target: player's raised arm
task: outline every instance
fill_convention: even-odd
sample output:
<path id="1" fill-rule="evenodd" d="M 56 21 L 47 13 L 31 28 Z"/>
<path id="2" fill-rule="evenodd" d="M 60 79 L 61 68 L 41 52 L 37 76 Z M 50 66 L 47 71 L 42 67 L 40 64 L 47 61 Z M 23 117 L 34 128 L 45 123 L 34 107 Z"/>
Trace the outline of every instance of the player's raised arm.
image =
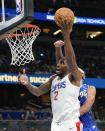
<path id="1" fill-rule="evenodd" d="M 73 47 L 72 46 L 70 38 L 70 35 L 72 31 L 73 25 L 74 24 L 69 22 L 68 24 L 68 21 L 63 21 L 62 24 L 62 28 L 61 26 L 62 32 L 62 33 L 64 40 L 65 45 L 64 46 L 65 52 L 65 56 L 68 64 L 70 68 L 70 70 L 72 74 L 75 81 L 80 81 L 82 76 L 80 71 L 78 69 L 77 62 L 76 64 L 76 59 Z"/>
<path id="2" fill-rule="evenodd" d="M 26 86 L 27 88 L 33 95 L 38 96 L 42 95 L 48 92 L 51 88 L 52 81 L 55 77 L 56 76 L 52 76 L 48 81 L 49 82 L 45 82 L 47 83 L 41 85 L 38 87 L 34 85 L 33 86 L 30 82 L 29 84 L 28 77 L 27 77 L 25 72 L 23 69 L 23 74 L 21 74 L 23 75 L 19 74 L 19 80 L 21 83 L 22 84 Z"/>
<path id="3" fill-rule="evenodd" d="M 58 63 L 59 59 L 63 57 L 62 48 L 62 47 L 64 44 L 65 43 L 61 40 L 59 40 L 55 42 L 54 45 L 56 49 L 55 53 L 56 59 L 56 63 Z"/>
<path id="4" fill-rule="evenodd" d="M 82 115 L 87 112 L 89 112 L 89 111 L 91 108 L 95 100 L 96 92 L 96 90 L 94 86 L 89 86 L 88 92 L 88 96 L 86 101 L 85 102 L 80 108 L 80 115 Z"/>

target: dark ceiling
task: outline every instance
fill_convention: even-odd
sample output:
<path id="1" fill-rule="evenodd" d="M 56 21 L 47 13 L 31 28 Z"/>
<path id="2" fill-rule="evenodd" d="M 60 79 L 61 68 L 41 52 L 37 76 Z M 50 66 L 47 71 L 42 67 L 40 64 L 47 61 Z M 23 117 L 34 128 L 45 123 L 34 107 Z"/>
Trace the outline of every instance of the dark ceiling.
<path id="1" fill-rule="evenodd" d="M 57 9 L 63 7 L 67 7 L 73 10 L 75 14 L 75 16 L 93 17 L 104 18 L 105 18 L 105 0 L 34 0 L 34 11 L 43 12 L 51 14 L 54 14 Z M 38 21 L 36 20 L 31 23 L 38 25 L 41 29 L 42 30 L 40 34 L 37 39 L 39 42 L 44 43 L 52 42 L 57 40 L 58 39 L 62 39 L 61 33 L 55 36 L 52 34 L 60 28 L 53 22 Z M 105 27 L 103 26 L 98 26 L 80 25 L 74 25 L 73 28 L 73 30 L 71 38 L 74 39 L 77 37 L 81 39 L 82 37 L 82 40 L 86 40 L 86 32 L 89 31 L 102 31 L 103 33 L 94 40 L 104 40 L 105 40 L 105 32 L 104 34 Z M 44 32 L 44 29 L 49 29 L 49 31 L 48 32 Z M 91 39 L 93 40 L 95 39 Z"/>
<path id="2" fill-rule="evenodd" d="M 75 13 L 75 15 L 80 16 L 88 16 L 101 17 L 105 17 L 105 0 L 34 0 L 34 7 L 35 11 L 44 12 L 55 13 L 55 12 L 58 8 L 65 7 L 71 8 Z"/>

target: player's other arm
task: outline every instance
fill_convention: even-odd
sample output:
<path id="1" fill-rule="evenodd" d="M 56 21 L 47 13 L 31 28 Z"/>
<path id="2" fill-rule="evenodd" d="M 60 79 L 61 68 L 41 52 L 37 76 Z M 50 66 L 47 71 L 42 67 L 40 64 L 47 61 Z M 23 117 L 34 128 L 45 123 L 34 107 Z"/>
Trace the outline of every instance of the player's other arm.
<path id="1" fill-rule="evenodd" d="M 80 115 L 82 115 L 90 110 L 95 100 L 96 92 L 96 90 L 94 86 L 89 86 L 88 92 L 88 96 L 86 101 L 85 102 L 80 108 Z"/>
<path id="2" fill-rule="evenodd" d="M 28 78 L 24 72 L 23 75 L 19 75 L 19 80 L 21 83 L 22 84 L 26 86 L 27 88 L 33 95 L 38 96 L 42 95 L 46 93 L 51 89 L 51 85 L 53 80 L 55 77 L 55 75 L 51 77 L 48 81 L 49 82 L 45 82 L 47 83 L 41 85 L 38 87 L 34 85 L 33 86 L 30 82 L 29 84 Z"/>
<path id="3" fill-rule="evenodd" d="M 52 76 L 48 81 L 49 82 L 45 82 L 47 83 L 41 85 L 38 87 L 34 85 L 33 85 L 30 83 L 29 82 L 26 86 L 27 88 L 33 95 L 38 96 L 42 95 L 50 91 L 53 78 Z"/>
<path id="4" fill-rule="evenodd" d="M 56 63 L 58 63 L 59 59 L 63 57 L 62 48 L 61 48 L 64 44 L 64 42 L 60 40 L 59 40 L 55 42 L 54 45 L 56 49 L 55 53 L 56 59 Z"/>

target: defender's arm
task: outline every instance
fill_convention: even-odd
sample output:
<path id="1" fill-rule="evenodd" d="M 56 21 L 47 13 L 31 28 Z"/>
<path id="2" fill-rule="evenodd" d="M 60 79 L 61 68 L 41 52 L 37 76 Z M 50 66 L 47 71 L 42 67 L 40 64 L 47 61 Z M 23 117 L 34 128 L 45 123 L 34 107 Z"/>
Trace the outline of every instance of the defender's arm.
<path id="1" fill-rule="evenodd" d="M 64 44 L 64 42 L 60 40 L 59 40 L 55 42 L 54 45 L 56 49 L 55 53 L 56 59 L 56 63 L 58 63 L 59 59 L 63 57 L 62 48 L 61 48 Z"/>
<path id="2" fill-rule="evenodd" d="M 90 110 L 95 100 L 96 92 L 96 90 L 94 86 L 89 86 L 88 92 L 88 96 L 86 101 L 85 102 L 80 108 L 80 115 L 82 115 Z"/>

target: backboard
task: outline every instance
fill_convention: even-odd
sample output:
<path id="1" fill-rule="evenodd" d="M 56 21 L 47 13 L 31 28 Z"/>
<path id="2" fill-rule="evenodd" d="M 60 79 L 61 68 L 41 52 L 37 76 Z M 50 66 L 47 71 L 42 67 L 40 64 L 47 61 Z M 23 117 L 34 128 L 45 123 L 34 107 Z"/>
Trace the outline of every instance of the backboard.
<path id="1" fill-rule="evenodd" d="M 0 0 L 0 39 L 1 39 L 5 37 L 10 33 L 14 32 L 15 31 L 19 28 L 21 28 L 25 25 L 31 22 L 34 18 L 34 8 L 33 4 L 34 6 L 33 0 Z"/>

